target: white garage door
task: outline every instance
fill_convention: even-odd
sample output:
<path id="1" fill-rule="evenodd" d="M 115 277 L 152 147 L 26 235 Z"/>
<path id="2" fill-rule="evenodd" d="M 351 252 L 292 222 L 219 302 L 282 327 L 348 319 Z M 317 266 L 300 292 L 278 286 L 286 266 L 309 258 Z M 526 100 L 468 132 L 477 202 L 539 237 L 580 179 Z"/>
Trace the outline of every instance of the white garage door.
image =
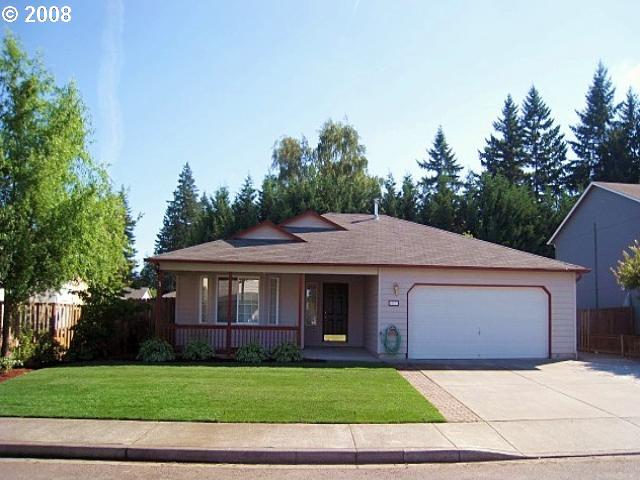
<path id="1" fill-rule="evenodd" d="M 409 294 L 408 337 L 409 358 L 416 359 L 524 358 L 544 358 L 548 356 L 548 296 L 542 289 L 525 287 L 511 288 L 505 287 L 445 286 L 415 286 Z"/>

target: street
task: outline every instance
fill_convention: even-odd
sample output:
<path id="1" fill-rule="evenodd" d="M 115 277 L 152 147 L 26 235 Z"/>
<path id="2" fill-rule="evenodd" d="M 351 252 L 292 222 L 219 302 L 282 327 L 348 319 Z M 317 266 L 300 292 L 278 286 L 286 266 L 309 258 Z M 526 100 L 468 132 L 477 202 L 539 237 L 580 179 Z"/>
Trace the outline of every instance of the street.
<path id="1" fill-rule="evenodd" d="M 469 479 L 507 479 L 511 480 L 548 478 L 561 480 L 616 479 L 637 479 L 640 474 L 640 456 L 621 456 L 617 457 L 596 457 L 519 461 L 478 463 L 366 466 L 266 466 L 147 463 L 105 462 L 22 459 L 0 459 L 0 479 L 50 480 L 71 478 L 78 479 L 90 478 L 96 480 L 117 478 L 123 480 L 132 478 L 141 479 L 173 479 L 184 480 L 209 478 L 238 480 L 259 478 L 263 480 L 324 479 L 338 480 L 345 479 L 391 479 L 396 480 L 429 478 L 462 480 Z"/>

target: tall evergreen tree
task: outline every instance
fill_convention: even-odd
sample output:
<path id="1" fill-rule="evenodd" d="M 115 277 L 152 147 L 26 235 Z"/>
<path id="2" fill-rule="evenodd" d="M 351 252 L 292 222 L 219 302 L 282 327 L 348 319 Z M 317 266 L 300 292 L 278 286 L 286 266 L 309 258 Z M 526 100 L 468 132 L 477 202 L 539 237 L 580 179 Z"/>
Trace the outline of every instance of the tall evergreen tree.
<path id="1" fill-rule="evenodd" d="M 465 195 L 465 206 L 464 210 L 468 216 L 465 220 L 466 228 L 474 237 L 518 249 L 535 253 L 539 253 L 546 240 L 538 227 L 539 220 L 537 203 L 530 189 L 524 185 L 517 185 L 500 175 L 493 176 L 486 173 L 478 177 L 469 185 Z"/>
<path id="2" fill-rule="evenodd" d="M 630 88 L 625 99 L 619 106 L 616 117 L 609 131 L 600 165 L 596 173 L 596 179 L 617 182 L 631 182 L 635 183 L 640 181 L 640 109 L 637 97 Z"/>
<path id="3" fill-rule="evenodd" d="M 173 194 L 173 199 L 168 202 L 163 221 L 163 226 L 157 237 L 155 245 L 155 253 L 158 254 L 186 247 L 192 245 L 194 241 L 194 228 L 202 212 L 202 208 L 192 171 L 187 162 L 179 175 L 177 187 Z"/>
<path id="4" fill-rule="evenodd" d="M 519 115 L 518 107 L 509 94 L 502 109 L 502 117 L 492 123 L 497 135 L 492 134 L 486 141 L 486 145 L 483 151 L 479 152 L 481 163 L 488 173 L 492 175 L 501 175 L 511 182 L 520 184 L 524 182 L 525 176 L 524 168 L 525 164 L 525 157 L 523 149 L 523 130 Z"/>
<path id="5" fill-rule="evenodd" d="M 256 203 L 257 193 L 254 187 L 251 176 L 247 176 L 233 203 L 232 208 L 234 219 L 235 231 L 243 230 L 252 226 L 258 222 L 259 214 L 259 209 Z"/>
<path id="6" fill-rule="evenodd" d="M 559 195 L 562 189 L 563 170 L 566 159 L 567 147 L 559 125 L 555 125 L 549 108 L 543 101 L 536 88 L 532 85 L 524 101 L 522 111 L 523 145 L 523 151 L 525 159 L 525 165 L 530 170 L 529 175 L 530 184 L 536 196 L 541 196 L 548 187 L 554 194 Z"/>
<path id="7" fill-rule="evenodd" d="M 593 77 L 592 83 L 586 95 L 586 105 L 583 111 L 577 111 L 579 123 L 571 128 L 575 136 L 575 141 L 570 142 L 577 159 L 570 163 L 568 182 L 570 187 L 576 191 L 581 190 L 591 181 L 596 179 L 607 180 L 602 167 L 611 126 L 615 113 L 614 95 L 615 91 L 607 70 L 604 65 L 600 62 Z"/>
<path id="8" fill-rule="evenodd" d="M 400 218 L 411 221 L 416 221 L 418 217 L 418 200 L 419 198 L 418 189 L 410 174 L 406 174 L 403 178 L 401 189 L 399 213 Z"/>
<path id="9" fill-rule="evenodd" d="M 211 196 L 204 194 L 201 199 L 202 213 L 194 229 L 193 244 L 197 244 L 216 240 L 226 238 L 233 232 L 234 226 L 234 219 L 230 201 L 229 192 L 226 187 L 221 187 Z"/>
<path id="10" fill-rule="evenodd" d="M 461 232 L 460 224 L 458 220 L 459 206 L 459 198 L 448 182 L 448 177 L 440 176 L 434 189 L 428 196 L 423 204 L 423 222 L 428 225 L 450 231 Z"/>
<path id="11" fill-rule="evenodd" d="M 392 174 L 390 172 L 384 181 L 383 186 L 384 190 L 380 204 L 381 209 L 384 214 L 394 217 L 400 217 L 400 207 L 401 195 L 397 192 L 396 182 Z"/>
<path id="12" fill-rule="evenodd" d="M 122 203 L 125 221 L 125 231 L 126 242 L 123 253 L 125 258 L 126 270 L 124 274 L 126 284 L 131 284 L 136 278 L 137 259 L 135 259 L 137 252 L 135 245 L 135 228 L 141 216 L 139 215 L 134 217 L 128 199 L 128 192 L 123 188 L 119 191 L 119 196 Z"/>
<path id="13" fill-rule="evenodd" d="M 446 139 L 442 126 L 439 126 L 433 141 L 432 147 L 428 151 L 428 158 L 417 163 L 423 169 L 433 174 L 430 176 L 424 176 L 420 182 L 423 187 L 428 192 L 434 189 L 443 177 L 445 183 L 452 191 L 457 191 L 461 184 L 459 176 L 463 168 L 458 162 L 453 152 Z"/>

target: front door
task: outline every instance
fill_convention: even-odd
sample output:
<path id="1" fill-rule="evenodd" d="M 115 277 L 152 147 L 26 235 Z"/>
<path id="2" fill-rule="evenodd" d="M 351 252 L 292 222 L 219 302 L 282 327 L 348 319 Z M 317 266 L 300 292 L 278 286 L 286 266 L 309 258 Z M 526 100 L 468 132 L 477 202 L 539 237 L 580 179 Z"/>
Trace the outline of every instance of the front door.
<path id="1" fill-rule="evenodd" d="M 348 284 L 338 283 L 325 283 L 323 286 L 323 340 L 326 342 L 346 342 L 348 329 Z"/>

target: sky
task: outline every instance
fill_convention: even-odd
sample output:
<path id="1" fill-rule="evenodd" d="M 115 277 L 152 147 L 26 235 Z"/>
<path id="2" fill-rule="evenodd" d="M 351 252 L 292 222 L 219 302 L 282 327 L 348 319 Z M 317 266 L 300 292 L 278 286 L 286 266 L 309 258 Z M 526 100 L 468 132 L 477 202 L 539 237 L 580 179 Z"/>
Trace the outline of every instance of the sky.
<path id="1" fill-rule="evenodd" d="M 519 104 L 534 83 L 568 137 L 599 59 L 610 69 L 619 101 L 630 86 L 640 92 L 640 1 L 521 1 L 295 0 L 220 1 L 208 0 L 82 0 L 38 1 L 6 0 L 3 4 L 18 7 L 19 19 L 3 26 L 16 33 L 29 53 L 39 52 L 59 84 L 75 81 L 87 106 L 92 128 L 91 152 L 96 160 L 107 164 L 115 186 L 127 186 L 132 210 L 142 215 L 136 229 L 138 258 L 153 254 L 154 241 L 183 163 L 190 162 L 200 191 L 212 192 L 223 185 L 235 192 L 249 173 L 258 184 L 268 170 L 273 143 L 283 135 L 306 136 L 313 146 L 320 126 L 328 119 L 349 121 L 361 135 L 372 175 L 421 175 L 415 160 L 423 158 L 440 124 L 459 160 L 469 170 L 479 170 L 478 154 L 509 92 Z M 73 14 L 69 23 L 24 23 L 25 5 L 70 5 Z"/>

